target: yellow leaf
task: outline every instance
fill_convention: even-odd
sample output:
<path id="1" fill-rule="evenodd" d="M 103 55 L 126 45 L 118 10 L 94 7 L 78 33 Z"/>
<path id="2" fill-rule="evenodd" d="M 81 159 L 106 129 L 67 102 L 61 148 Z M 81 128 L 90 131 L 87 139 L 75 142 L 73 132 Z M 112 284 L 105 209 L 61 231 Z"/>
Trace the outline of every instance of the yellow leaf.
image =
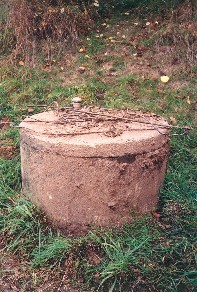
<path id="1" fill-rule="evenodd" d="M 112 37 L 107 38 L 110 40 L 111 40 L 114 38 Z"/>
<path id="2" fill-rule="evenodd" d="M 191 104 L 190 97 L 188 95 L 187 98 L 186 102 L 189 104 Z"/>
<path id="3" fill-rule="evenodd" d="M 161 82 L 166 83 L 168 82 L 170 78 L 167 76 L 164 75 L 160 77 Z"/>
<path id="4" fill-rule="evenodd" d="M 86 58 L 90 59 L 90 56 L 89 55 L 85 55 Z"/>
<path id="5" fill-rule="evenodd" d="M 84 14 L 87 15 L 88 15 L 88 12 L 86 8 L 84 6 L 85 10 L 84 8 Z"/>
<path id="6" fill-rule="evenodd" d="M 96 1 L 92 4 L 96 7 L 99 7 L 99 5 L 98 1 Z"/>
<path id="7" fill-rule="evenodd" d="M 80 48 L 79 51 L 80 52 L 84 52 L 86 50 L 84 48 Z"/>
<path id="8" fill-rule="evenodd" d="M 24 62 L 21 60 L 21 62 L 20 60 L 18 64 L 21 66 L 24 66 Z"/>
<path id="9" fill-rule="evenodd" d="M 170 120 L 172 123 L 176 123 L 176 119 L 175 118 L 171 116 L 170 119 Z"/>

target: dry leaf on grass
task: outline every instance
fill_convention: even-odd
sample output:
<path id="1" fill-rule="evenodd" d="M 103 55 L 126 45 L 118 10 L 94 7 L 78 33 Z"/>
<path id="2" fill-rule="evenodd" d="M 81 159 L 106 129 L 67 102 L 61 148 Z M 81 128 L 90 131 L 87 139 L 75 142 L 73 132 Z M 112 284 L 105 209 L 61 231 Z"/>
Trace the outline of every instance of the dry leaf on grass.
<path id="1" fill-rule="evenodd" d="M 168 82 L 170 78 L 168 76 L 164 75 L 160 77 L 161 82 L 166 83 Z"/>
<path id="2" fill-rule="evenodd" d="M 84 52 L 85 50 L 84 46 L 83 48 L 82 46 L 79 50 L 79 52 Z"/>
<path id="3" fill-rule="evenodd" d="M 191 104 L 190 97 L 188 95 L 186 101 L 188 104 Z"/>
<path id="4" fill-rule="evenodd" d="M 17 63 L 21 66 L 24 66 L 24 62 L 21 60 Z"/>
<path id="5" fill-rule="evenodd" d="M 175 118 L 171 116 L 170 119 L 171 122 L 175 124 L 176 123 L 176 119 Z"/>

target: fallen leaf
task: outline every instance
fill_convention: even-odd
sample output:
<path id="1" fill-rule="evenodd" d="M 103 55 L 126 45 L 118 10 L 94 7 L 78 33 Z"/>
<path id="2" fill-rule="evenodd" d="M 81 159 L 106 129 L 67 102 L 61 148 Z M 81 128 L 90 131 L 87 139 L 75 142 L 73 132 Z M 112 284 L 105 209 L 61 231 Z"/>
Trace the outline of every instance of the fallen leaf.
<path id="1" fill-rule="evenodd" d="M 99 7 L 99 5 L 98 1 L 96 1 L 92 4 L 96 7 Z"/>
<path id="2" fill-rule="evenodd" d="M 175 118 L 171 116 L 170 119 L 171 122 L 175 124 L 176 123 L 176 119 Z"/>
<path id="3" fill-rule="evenodd" d="M 146 26 L 149 26 L 151 23 L 150 22 L 146 22 Z"/>
<path id="4" fill-rule="evenodd" d="M 84 52 L 85 50 L 85 48 L 83 47 L 79 49 L 79 52 Z"/>
<path id="5" fill-rule="evenodd" d="M 190 97 L 188 95 L 187 98 L 186 102 L 189 104 L 191 104 Z"/>
<path id="6" fill-rule="evenodd" d="M 24 66 L 24 62 L 21 60 L 21 62 L 20 60 L 18 64 L 21 66 Z"/>
<path id="7" fill-rule="evenodd" d="M 29 107 L 27 111 L 29 112 L 27 113 L 30 113 L 34 112 L 34 109 L 30 108 Z"/>
<path id="8" fill-rule="evenodd" d="M 79 66 L 81 67 L 77 67 L 79 68 L 77 69 L 80 73 L 84 73 L 86 69 L 86 68 L 82 66 Z"/>
<path id="9" fill-rule="evenodd" d="M 89 55 L 85 55 L 86 58 L 90 59 L 91 57 Z"/>
<path id="10" fill-rule="evenodd" d="M 160 77 L 161 82 L 166 83 L 168 82 L 170 78 L 168 76 L 164 75 Z"/>

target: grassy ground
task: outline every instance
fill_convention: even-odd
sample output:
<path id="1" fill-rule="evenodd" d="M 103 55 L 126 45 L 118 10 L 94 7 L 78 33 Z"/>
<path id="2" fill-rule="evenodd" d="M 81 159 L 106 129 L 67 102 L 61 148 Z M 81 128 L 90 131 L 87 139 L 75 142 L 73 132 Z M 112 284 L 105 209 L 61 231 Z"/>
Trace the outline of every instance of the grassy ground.
<path id="1" fill-rule="evenodd" d="M 195 119 L 196 115 L 196 81 L 197 65 L 194 52 L 186 46 L 183 26 L 185 22 L 181 20 L 180 25 L 178 16 L 174 25 L 170 19 L 161 20 L 159 16 L 150 16 L 147 20 L 127 12 L 104 21 L 98 26 L 97 30 L 79 43 L 75 52 L 68 51 L 64 57 L 50 56 L 50 60 L 43 59 L 33 70 L 19 60 L 15 66 L 8 65 L 2 57 L 0 75 L 0 246 L 0 291 L 81 291 L 120 291 L 195 291 L 197 284 L 196 253 L 196 147 Z M 41 105 L 48 105 L 55 100 L 62 106 L 68 106 L 74 95 L 79 95 L 85 104 L 101 105 L 107 107 L 114 107 L 140 109 L 153 112 L 161 115 L 174 125 L 187 125 L 195 128 L 184 135 L 171 136 L 171 147 L 165 181 L 160 193 L 160 200 L 157 212 L 136 219 L 133 225 L 126 224 L 121 230 L 93 230 L 87 236 L 73 239 L 62 236 L 60 232 L 52 227 L 47 218 L 30 202 L 20 196 L 21 179 L 20 174 L 19 135 L 17 125 L 26 116 L 42 111 Z M 160 80 L 161 70 L 170 77 L 170 81 L 164 85 Z M 183 130 L 175 129 L 172 133 L 181 134 Z M 188 26 L 193 24 L 187 21 Z"/>

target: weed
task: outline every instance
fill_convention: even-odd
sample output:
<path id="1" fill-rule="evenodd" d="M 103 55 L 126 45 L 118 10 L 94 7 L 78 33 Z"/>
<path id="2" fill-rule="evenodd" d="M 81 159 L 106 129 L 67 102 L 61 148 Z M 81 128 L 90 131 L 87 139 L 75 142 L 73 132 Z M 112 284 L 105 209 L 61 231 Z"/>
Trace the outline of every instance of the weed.
<path id="1" fill-rule="evenodd" d="M 33 250 L 32 255 L 33 259 L 31 264 L 35 267 L 44 266 L 47 264 L 53 263 L 54 267 L 56 265 L 61 265 L 62 261 L 65 261 L 66 256 L 68 255 L 71 249 L 71 240 L 65 238 L 59 237 L 57 237 L 47 238 L 47 243 L 46 241 L 45 243 L 46 239 L 42 239 L 42 231 L 40 226 L 39 233 L 39 244 L 37 248 Z"/>

